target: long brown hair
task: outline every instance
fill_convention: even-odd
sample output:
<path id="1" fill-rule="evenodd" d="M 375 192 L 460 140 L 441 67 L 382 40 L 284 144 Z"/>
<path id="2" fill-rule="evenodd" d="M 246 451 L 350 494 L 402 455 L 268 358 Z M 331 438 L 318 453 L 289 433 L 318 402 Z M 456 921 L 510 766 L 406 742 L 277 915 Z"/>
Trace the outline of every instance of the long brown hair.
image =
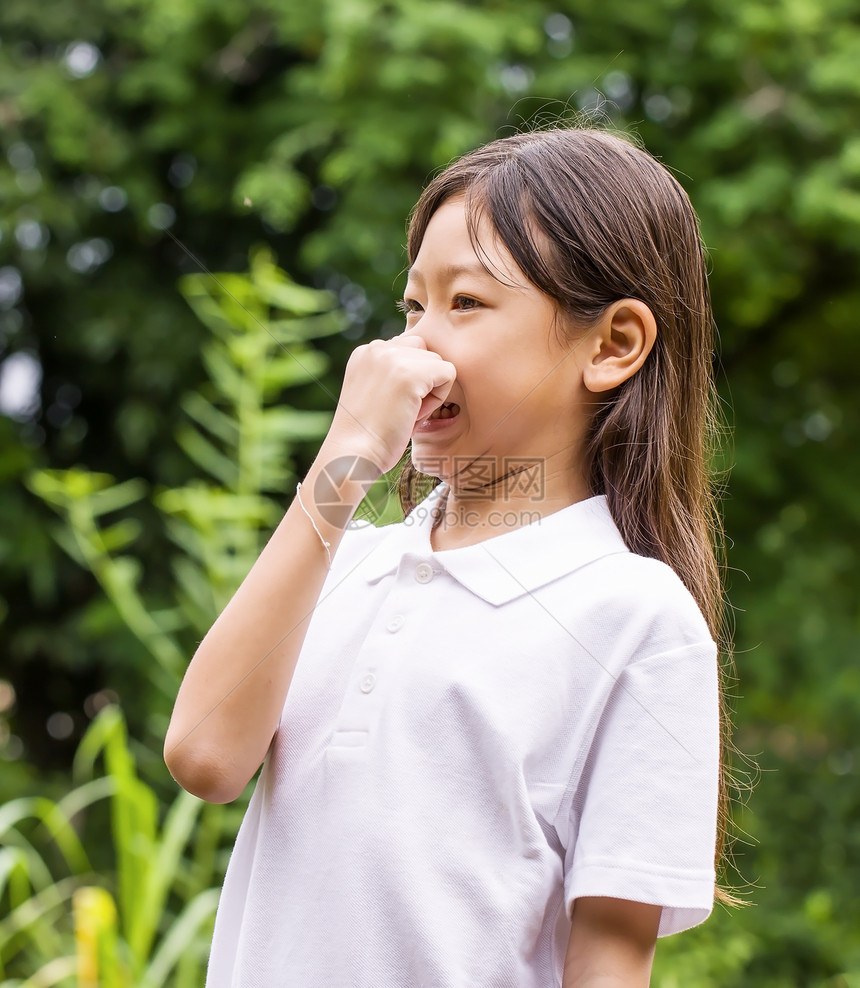
<path id="1" fill-rule="evenodd" d="M 650 307 L 659 328 L 656 343 L 641 369 L 597 406 L 584 450 L 593 494 L 602 494 L 630 551 L 661 560 L 673 568 L 697 602 L 722 653 L 724 676 L 732 649 L 723 616 L 721 531 L 710 464 L 718 429 L 717 405 L 712 370 L 714 334 L 704 251 L 695 212 L 683 188 L 666 168 L 631 141 L 598 129 L 566 128 L 519 134 L 489 143 L 454 162 L 427 185 L 411 216 L 408 235 L 409 263 L 415 261 L 431 216 L 450 197 L 465 196 L 473 241 L 480 256 L 476 233 L 478 216 L 484 216 L 530 282 L 557 303 L 563 323 L 583 331 L 596 323 L 609 305 L 623 298 L 637 298 Z M 407 458 L 399 479 L 400 500 L 405 514 L 435 481 L 417 472 Z M 728 809 L 727 783 L 728 719 L 723 701 L 723 742 L 718 859 L 722 856 Z M 733 897 L 718 890 L 718 897 L 729 902 Z"/>

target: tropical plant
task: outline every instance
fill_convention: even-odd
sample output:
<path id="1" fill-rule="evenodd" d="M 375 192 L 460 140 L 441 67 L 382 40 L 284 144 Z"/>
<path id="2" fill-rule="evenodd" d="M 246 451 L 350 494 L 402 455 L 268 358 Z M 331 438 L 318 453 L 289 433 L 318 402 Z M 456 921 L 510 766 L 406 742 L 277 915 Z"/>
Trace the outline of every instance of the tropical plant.
<path id="1" fill-rule="evenodd" d="M 10 801 L 0 809 L 0 898 L 9 904 L 0 925 L 0 972 L 2 988 L 44 988 L 51 985 L 75 985 L 79 988 L 196 988 L 201 984 L 222 864 L 220 852 L 226 829 L 235 826 L 235 809 L 205 803 L 182 791 L 174 798 L 160 818 L 158 793 L 139 778 L 120 709 L 110 704 L 96 716 L 79 746 L 73 769 L 74 788 L 58 801 L 33 796 Z M 106 855 L 100 836 L 104 802 L 109 804 L 110 853 Z M 98 759 L 103 758 L 104 772 L 95 771 Z"/>

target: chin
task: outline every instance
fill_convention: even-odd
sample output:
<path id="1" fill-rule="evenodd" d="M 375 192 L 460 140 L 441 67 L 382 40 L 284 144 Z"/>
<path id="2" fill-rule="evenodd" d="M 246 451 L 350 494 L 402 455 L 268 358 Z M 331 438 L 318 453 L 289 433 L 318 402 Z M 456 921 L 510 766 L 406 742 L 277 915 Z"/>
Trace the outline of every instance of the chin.
<path id="1" fill-rule="evenodd" d="M 436 477 L 442 480 L 449 480 L 452 473 L 452 466 L 453 458 L 448 455 L 435 453 L 430 449 L 415 448 L 414 440 L 411 455 L 412 466 L 418 471 L 429 476 Z"/>

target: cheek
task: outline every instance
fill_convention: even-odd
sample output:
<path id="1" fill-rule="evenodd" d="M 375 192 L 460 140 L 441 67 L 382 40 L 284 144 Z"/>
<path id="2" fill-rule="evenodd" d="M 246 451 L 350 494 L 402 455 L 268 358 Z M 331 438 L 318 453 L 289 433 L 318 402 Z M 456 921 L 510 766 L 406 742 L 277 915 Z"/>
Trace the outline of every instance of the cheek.
<path id="1" fill-rule="evenodd" d="M 523 413 L 529 414 L 530 404 L 527 397 L 523 402 L 524 396 L 528 395 L 529 387 L 520 375 L 512 370 L 507 373 L 480 376 L 472 387 L 464 389 L 469 411 L 469 421 L 476 427 L 486 431 L 491 431 L 501 437 L 517 428 L 523 417 Z"/>

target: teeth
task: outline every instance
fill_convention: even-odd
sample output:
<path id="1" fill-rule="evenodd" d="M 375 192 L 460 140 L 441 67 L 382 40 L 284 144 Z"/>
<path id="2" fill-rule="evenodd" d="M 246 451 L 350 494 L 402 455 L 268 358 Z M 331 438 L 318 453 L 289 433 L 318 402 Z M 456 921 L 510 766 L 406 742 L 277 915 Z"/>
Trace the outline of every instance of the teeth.
<path id="1" fill-rule="evenodd" d="M 452 417 L 459 412 L 459 406 L 452 402 L 453 403 L 445 403 L 434 411 L 429 417 L 430 420 L 444 419 Z"/>

